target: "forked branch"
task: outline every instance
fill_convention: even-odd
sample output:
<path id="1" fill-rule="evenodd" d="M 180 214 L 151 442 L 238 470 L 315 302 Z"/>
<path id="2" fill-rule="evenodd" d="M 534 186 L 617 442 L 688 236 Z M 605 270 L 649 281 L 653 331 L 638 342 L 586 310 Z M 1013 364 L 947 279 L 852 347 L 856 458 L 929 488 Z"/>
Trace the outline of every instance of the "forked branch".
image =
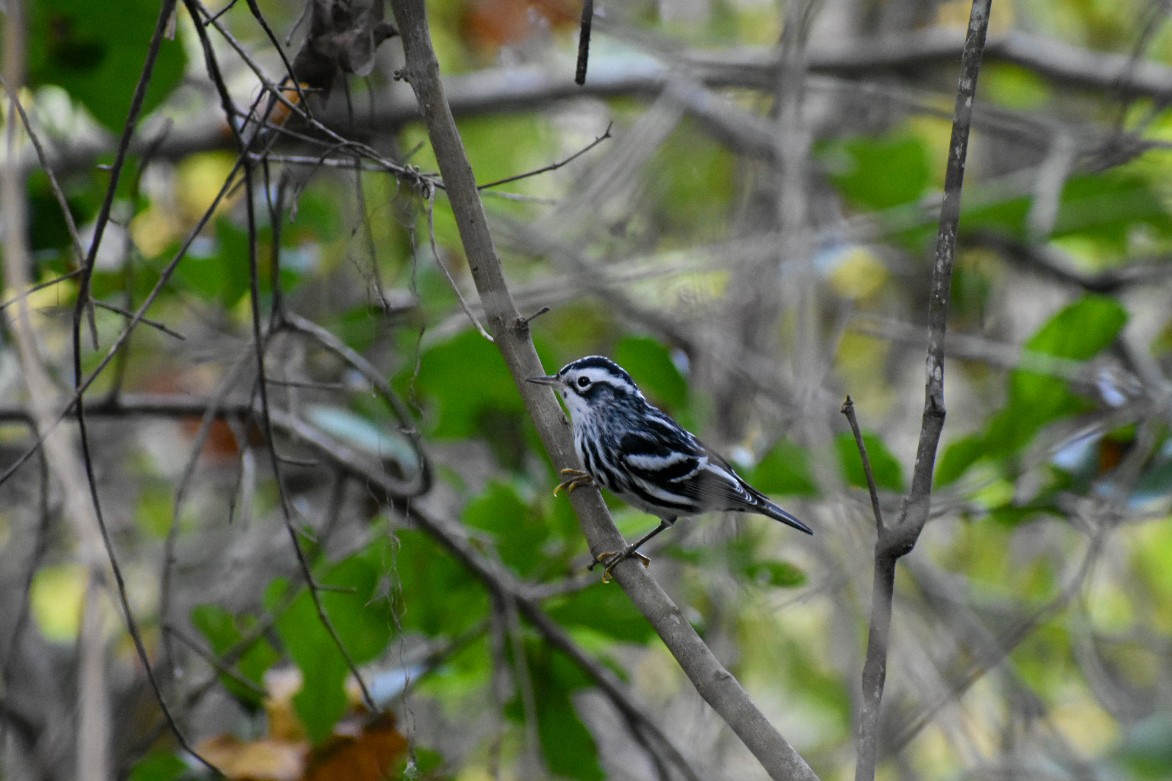
<path id="1" fill-rule="evenodd" d="M 953 267 L 955 259 L 963 180 L 976 86 L 986 39 L 991 0 L 973 0 L 962 59 L 954 114 L 929 299 L 925 397 L 921 428 L 911 486 L 895 524 L 885 525 L 880 521 L 875 549 L 872 600 L 867 652 L 862 673 L 861 704 L 856 734 L 858 754 L 855 781 L 873 781 L 879 756 L 880 708 L 885 680 L 896 561 L 914 548 L 928 518 L 935 460 L 945 418 L 944 387 L 944 346 Z"/>

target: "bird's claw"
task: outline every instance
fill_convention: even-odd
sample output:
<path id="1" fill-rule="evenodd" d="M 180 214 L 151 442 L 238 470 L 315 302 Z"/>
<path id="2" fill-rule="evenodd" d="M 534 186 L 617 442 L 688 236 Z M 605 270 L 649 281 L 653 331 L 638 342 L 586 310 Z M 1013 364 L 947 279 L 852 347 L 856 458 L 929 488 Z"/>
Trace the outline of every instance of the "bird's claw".
<path id="1" fill-rule="evenodd" d="M 587 485 L 594 485 L 594 480 L 586 471 L 570 468 L 560 469 L 560 474 L 568 477 L 556 486 L 553 493 L 556 496 L 564 489 L 568 495 L 578 488 Z"/>
<path id="2" fill-rule="evenodd" d="M 602 576 L 602 583 L 609 583 L 613 579 L 612 572 L 615 566 L 622 561 L 632 557 L 636 558 L 643 564 L 644 568 L 648 568 L 650 564 L 650 559 L 635 550 L 633 546 L 629 547 L 621 551 L 606 551 L 596 555 L 594 561 L 588 566 L 588 570 L 593 570 L 595 566 L 601 564 L 605 566 Z"/>

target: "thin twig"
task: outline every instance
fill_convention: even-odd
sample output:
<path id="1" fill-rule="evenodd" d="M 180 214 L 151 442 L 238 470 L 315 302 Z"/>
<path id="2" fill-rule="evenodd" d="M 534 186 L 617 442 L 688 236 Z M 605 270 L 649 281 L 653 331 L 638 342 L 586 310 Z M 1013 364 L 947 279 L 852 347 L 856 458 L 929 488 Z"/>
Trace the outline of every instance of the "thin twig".
<path id="1" fill-rule="evenodd" d="M 863 437 L 855 414 L 854 403 L 849 394 L 842 405 L 841 412 L 846 416 L 852 431 L 861 460 L 870 495 L 877 528 L 882 535 L 885 529 L 875 479 Z"/>
<path id="2" fill-rule="evenodd" d="M 90 246 L 81 264 L 82 273 L 75 307 L 74 342 L 75 385 L 80 382 L 80 322 L 82 314 L 89 308 L 90 284 L 97 256 L 117 191 L 120 177 L 130 151 L 131 140 L 135 134 L 157 58 L 164 39 L 165 31 L 175 10 L 175 0 L 164 0 L 160 8 L 160 13 L 147 50 L 145 62 L 133 94 L 127 116 L 116 149 L 114 162 L 109 169 L 109 183 L 95 220 Z M 93 344 L 97 348 L 97 335 L 92 316 L 92 309 L 89 309 Z M 84 413 L 79 418 L 80 425 L 84 426 Z"/>
<path id="3" fill-rule="evenodd" d="M 204 645 L 177 627 L 171 625 L 167 631 L 201 658 L 219 674 L 229 678 L 238 685 L 252 693 L 259 700 L 264 698 L 267 693 L 264 689 L 235 669 L 227 658 L 216 654 L 204 647 Z"/>
<path id="4" fill-rule="evenodd" d="M 225 373 L 213 398 L 199 405 L 198 410 L 190 414 L 201 416 L 199 426 L 192 437 L 187 460 L 173 495 L 170 523 L 164 542 L 158 616 L 163 629 L 163 661 L 165 668 L 175 673 L 177 663 L 169 633 L 174 567 L 177 559 L 176 550 L 181 523 L 181 512 L 201 455 L 212 432 L 212 423 L 216 420 L 228 420 L 235 418 L 251 419 L 252 413 L 251 401 L 240 405 L 240 409 L 235 416 L 229 411 L 225 401 L 227 395 L 236 384 L 248 361 L 248 352 L 239 354 Z M 135 401 L 123 394 L 114 399 L 121 409 L 135 409 Z M 92 406 L 89 411 L 94 414 L 95 410 Z"/>
<path id="5" fill-rule="evenodd" d="M 140 322 L 145 325 L 155 329 L 167 335 L 180 340 L 186 340 L 183 335 L 160 322 L 146 317 L 141 317 Z M 134 317 L 134 313 L 129 311 L 122 307 L 112 304 L 107 303 L 97 299 L 93 299 L 92 302 L 95 306 L 128 318 Z"/>
<path id="6" fill-rule="evenodd" d="M 33 293 L 61 283 L 80 275 L 82 272 L 80 268 L 61 275 L 52 279 L 44 281 L 28 287 L 25 291 L 18 294 L 0 304 L 0 312 L 17 302 L 26 298 Z"/>
<path id="7" fill-rule="evenodd" d="M 428 239 L 433 258 L 443 274 L 456 297 L 459 304 L 469 320 L 483 338 L 490 342 L 494 342 L 494 338 L 489 334 L 474 314 L 455 280 L 441 259 L 435 238 L 434 222 L 435 190 L 430 188 L 425 195 L 428 229 Z"/>
<path id="8" fill-rule="evenodd" d="M 285 89 L 271 80 L 248 48 L 242 45 L 220 21 L 208 18 L 210 23 L 255 75 L 274 99 L 314 130 L 321 133 L 329 140 L 338 145 L 338 150 L 347 149 L 364 158 L 375 161 L 413 186 L 418 187 L 429 184 L 428 178 L 413 167 L 400 165 L 388 159 L 372 147 L 344 137 L 312 116 L 306 107 L 293 102 L 285 93 Z M 201 10 L 203 17 L 208 17 L 207 11 L 195 0 L 183 0 L 194 13 Z M 266 122 L 265 127 L 279 133 L 290 133 L 283 125 L 272 125 Z M 321 139 L 302 136 L 305 141 L 321 144 Z"/>
<path id="9" fill-rule="evenodd" d="M 993 636 L 984 638 L 978 643 L 962 642 L 954 663 L 945 665 L 944 669 L 953 671 L 951 676 L 952 686 L 911 713 L 906 713 L 884 747 L 884 754 L 897 753 L 928 725 L 936 714 L 948 704 L 958 702 L 964 693 L 987 673 L 997 667 L 1019 646 L 1034 635 L 1035 630 L 1057 617 L 1061 611 L 1082 589 L 1103 547 L 1101 537 L 1094 537 L 1089 540 L 1085 554 L 1070 567 L 1070 576 L 1061 578 L 1065 583 L 1053 597 L 1014 619 Z M 925 588 L 925 594 L 934 606 L 938 614 L 956 622 L 955 605 L 940 605 L 943 600 L 939 594 L 929 594 Z M 945 630 L 961 634 L 964 629 L 953 625 Z"/>
<path id="10" fill-rule="evenodd" d="M 405 478 L 397 481 L 400 485 L 391 493 L 404 498 L 424 494 L 430 489 L 432 478 L 430 460 L 411 411 L 394 390 L 383 374 L 364 357 L 344 343 L 329 331 L 316 323 L 293 312 L 285 312 L 282 328 L 305 335 L 319 346 L 333 354 L 365 379 L 383 400 L 387 408 L 398 420 L 398 430 L 410 440 L 417 462 L 415 474 L 411 474 L 403 463 Z"/>
<path id="11" fill-rule="evenodd" d="M 27 135 L 33 146 L 41 169 L 47 177 L 53 194 L 67 228 L 79 267 L 83 262 L 86 254 L 71 210 L 63 190 L 54 171 L 38 134 L 32 124 L 17 93 L 7 89 L 7 84 L 0 78 L 0 83 L 4 83 L 10 102 L 16 109 L 20 116 Z M 79 273 L 80 269 L 53 281 L 54 282 Z"/>
<path id="12" fill-rule="evenodd" d="M 603 134 L 597 137 L 588 145 L 562 160 L 531 171 L 515 175 L 483 184 L 478 185 L 478 190 L 486 190 L 504 184 L 532 177 L 559 169 L 585 154 L 606 140 L 612 138 L 611 130 L 613 126 L 613 121 L 607 125 Z"/>

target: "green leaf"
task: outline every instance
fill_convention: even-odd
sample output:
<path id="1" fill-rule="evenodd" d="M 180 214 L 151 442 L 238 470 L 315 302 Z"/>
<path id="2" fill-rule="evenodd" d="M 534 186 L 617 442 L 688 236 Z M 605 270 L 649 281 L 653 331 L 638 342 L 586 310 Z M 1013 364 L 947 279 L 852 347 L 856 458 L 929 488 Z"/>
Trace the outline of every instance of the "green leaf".
<path id="1" fill-rule="evenodd" d="M 192 609 L 191 617 L 193 625 L 207 640 L 214 653 L 221 656 L 232 650 L 237 650 L 246 633 L 251 633 L 257 622 L 251 617 L 235 615 L 215 604 L 204 604 Z M 262 699 L 256 692 L 264 688 L 263 675 L 279 658 L 277 652 L 265 638 L 259 638 L 238 655 L 234 667 L 237 673 L 254 684 L 255 689 L 244 685 L 229 675 L 221 675 L 220 679 L 225 688 L 237 698 L 256 707 L 261 705 Z"/>
<path id="2" fill-rule="evenodd" d="M 399 591 L 410 601 L 399 611 L 402 630 L 419 632 L 429 637 L 456 637 L 488 616 L 488 598 L 479 582 L 421 531 L 406 529 L 397 532 L 392 554 L 388 557 L 387 568 L 392 578 L 397 577 L 400 585 Z"/>
<path id="3" fill-rule="evenodd" d="M 992 62 L 981 70 L 982 90 L 990 97 L 1003 105 L 1022 111 L 1042 109 L 1053 93 L 1051 86 L 1045 79 L 1036 73 L 1021 66 L 1007 63 Z"/>
<path id="4" fill-rule="evenodd" d="M 1126 310 L 1115 299 L 1094 295 L 1087 295 L 1058 312 L 1024 345 L 1026 353 L 1049 356 L 1068 361 L 1087 361 L 1115 341 L 1128 319 Z M 1008 406 L 1025 412 L 1032 423 L 1029 427 L 1034 433 L 1046 423 L 1080 409 L 1085 404 L 1069 388 L 1068 382 L 1063 378 L 1027 369 L 1018 369 L 1011 373 Z"/>
<path id="5" fill-rule="evenodd" d="M 805 585 L 807 578 L 805 572 L 792 563 L 780 560 L 754 561 L 744 568 L 744 574 L 747 580 L 752 582 L 759 586 L 768 586 L 778 588 L 795 588 Z"/>
<path id="6" fill-rule="evenodd" d="M 687 382 L 671 360 L 670 350 L 654 338 L 628 336 L 619 341 L 614 350 L 614 360 L 628 370 L 644 392 L 654 403 L 670 408 L 680 409 L 686 407 L 688 399 Z"/>
<path id="7" fill-rule="evenodd" d="M 302 673 L 303 686 L 293 700 L 295 710 L 313 742 L 319 744 L 330 736 L 333 726 L 346 710 L 344 683 L 349 671 L 339 647 L 323 624 L 309 591 L 303 589 L 276 622 L 277 632 L 294 662 Z M 318 581 L 327 588 L 318 592 L 323 608 L 341 643 L 355 664 L 361 664 L 377 657 L 384 651 L 390 639 L 393 622 L 389 602 L 378 593 L 380 582 L 379 572 L 363 553 L 342 560 Z"/>
<path id="8" fill-rule="evenodd" d="M 1151 232 L 1164 237 L 1172 236 L 1172 219 L 1161 195 L 1153 185 L 1146 171 L 1115 170 L 1069 178 L 1064 188 L 1054 230 L 1054 237 L 1078 236 L 1090 239 L 1107 255 L 1117 256 L 1126 254 L 1136 228 L 1142 226 Z"/>
<path id="9" fill-rule="evenodd" d="M 37 170 L 30 173 L 26 186 L 28 193 L 28 233 L 33 256 L 42 270 L 48 264 L 61 274 L 69 269 L 59 265 L 64 256 L 71 255 L 72 248 L 68 225 L 44 172 Z M 81 198 L 67 196 L 67 207 L 76 224 L 84 224 L 90 217 L 88 210 L 82 211 L 87 206 Z M 63 253 L 59 257 L 56 252 Z M 52 263 L 45 262 L 51 259 Z"/>
<path id="10" fill-rule="evenodd" d="M 307 592 L 297 598 L 277 622 L 277 631 L 290 656 L 302 674 L 302 688 L 293 698 L 294 707 L 313 744 L 320 744 L 330 736 L 334 724 L 344 715 L 347 704 L 344 683 L 348 670 L 345 662 L 337 646 L 322 625 Z"/>
<path id="11" fill-rule="evenodd" d="M 1033 502 L 1019 505 L 1006 505 L 991 509 L 988 514 L 989 520 L 996 523 L 1012 528 L 1037 520 L 1042 516 L 1048 516 L 1060 518 L 1068 518 L 1067 514 L 1061 512 L 1059 508 L 1051 503 L 1042 502 L 1038 503 Z"/>
<path id="12" fill-rule="evenodd" d="M 1114 342 L 1128 319 L 1127 312 L 1119 302 L 1112 298 L 1088 294 L 1058 312 L 1026 342 L 1025 349 L 1032 352 L 1073 360 L 1088 360 Z"/>
<path id="13" fill-rule="evenodd" d="M 226 219 L 218 219 L 215 224 L 216 241 L 211 245 L 211 254 L 205 255 L 189 253 L 177 267 L 174 278 L 204 299 L 217 302 L 225 309 L 230 309 L 250 290 L 250 280 L 248 264 L 248 237 L 246 232 L 238 228 Z"/>
<path id="14" fill-rule="evenodd" d="M 935 478 L 937 487 L 943 487 L 950 484 L 958 479 L 977 461 L 986 453 L 986 446 L 985 437 L 978 434 L 966 436 L 954 441 L 947 446 L 937 464 Z"/>
<path id="15" fill-rule="evenodd" d="M 390 599 L 382 575 L 380 555 L 384 547 L 381 543 L 339 562 L 320 582 L 330 588 L 321 594 L 323 605 L 341 641 L 357 665 L 377 659 L 390 643 L 395 620 Z"/>
<path id="16" fill-rule="evenodd" d="M 397 758 L 392 764 L 389 772 L 384 778 L 391 779 L 400 779 L 404 781 L 436 781 L 452 777 L 441 772 L 446 762 L 445 756 L 433 749 L 413 745 L 407 755 Z"/>
<path id="17" fill-rule="evenodd" d="M 134 764 L 129 776 L 129 781 L 176 781 L 187 776 L 189 768 L 186 762 L 173 753 L 154 753 L 146 756 Z"/>
<path id="18" fill-rule="evenodd" d="M 885 209 L 914 201 L 922 195 L 929 183 L 930 172 L 927 148 L 923 141 L 911 133 L 901 133 L 878 138 L 872 137 L 856 138 L 824 146 L 819 152 L 832 170 L 831 179 L 844 196 L 860 207 L 871 210 Z"/>
<path id="19" fill-rule="evenodd" d="M 283 577 L 276 577 L 267 585 L 262 595 L 262 604 L 267 611 L 272 612 L 276 612 L 282 607 L 283 603 L 289 592 L 290 585 L 288 579 Z"/>
<path id="20" fill-rule="evenodd" d="M 653 635 L 650 625 L 622 590 L 601 584 L 596 585 L 578 592 L 554 599 L 546 604 L 546 610 L 550 617 L 567 628 L 581 627 L 606 635 L 622 642 L 644 643 Z"/>
<path id="21" fill-rule="evenodd" d="M 905 490 L 901 464 L 891 453 L 876 433 L 863 432 L 863 441 L 867 451 L 877 489 L 899 492 Z M 849 433 L 842 433 L 836 439 L 836 447 L 844 477 L 851 486 L 866 489 L 868 486 L 859 451 L 853 435 Z"/>
<path id="22" fill-rule="evenodd" d="M 1010 402 L 1005 407 L 991 417 L 985 431 L 984 438 L 985 449 L 982 458 L 987 459 L 999 459 L 1009 457 L 1019 453 L 1033 438 L 1042 427 L 1054 417 L 1053 413 L 1064 414 L 1056 406 L 1051 412 L 1053 416 L 1044 418 L 1036 414 L 1027 406 Z M 1063 397 L 1073 402 L 1077 401 L 1062 388 Z M 1070 412 L 1076 411 L 1077 405 L 1068 408 Z"/>
<path id="23" fill-rule="evenodd" d="M 818 488 L 809 465 L 808 455 L 805 449 L 785 440 L 780 440 L 758 463 L 755 467 L 745 473 L 749 482 L 764 493 L 808 497 L 818 496 Z"/>
<path id="24" fill-rule="evenodd" d="M 554 776 L 587 781 L 601 781 L 605 777 L 599 763 L 597 746 L 592 736 L 577 714 L 571 698 L 572 692 L 585 686 L 587 682 L 579 668 L 562 654 L 549 651 L 547 647 L 541 647 L 529 653 L 529 669 L 534 681 L 534 689 L 541 693 L 535 700 L 538 735 L 548 768 Z"/>
<path id="25" fill-rule="evenodd" d="M 419 397 L 430 400 L 437 414 L 431 435 L 441 438 L 461 438 L 483 433 L 481 429 L 493 418 L 517 421 L 523 413 L 523 405 L 515 384 L 496 347 L 474 331 L 468 331 L 448 341 L 430 348 L 422 355 L 417 384 Z"/>
<path id="26" fill-rule="evenodd" d="M 1165 237 L 1172 235 L 1172 220 L 1160 197 L 1147 178 L 1134 172 L 1120 170 L 1097 174 L 1088 174 L 1071 177 L 1064 186 L 1052 234 L 1055 239 L 1082 238 L 1098 248 L 1101 255 L 1114 256 L 1125 254 L 1135 229 L 1140 226 L 1157 235 Z M 978 203 L 963 210 L 960 223 L 964 231 L 988 230 L 1007 234 L 1020 240 L 1028 239 L 1027 219 L 1032 207 L 1032 196 L 1022 196 L 1006 200 Z"/>
<path id="27" fill-rule="evenodd" d="M 522 575 L 528 576 L 543 564 L 541 547 L 549 533 L 548 527 L 534 510 L 525 504 L 512 486 L 502 483 L 491 483 L 482 494 L 467 505 L 462 516 L 464 524 L 469 527 L 490 532 L 495 539 L 497 550 L 503 561 Z"/>
<path id="28" fill-rule="evenodd" d="M 31 4 L 29 15 L 29 81 L 31 85 L 55 84 L 65 89 L 73 99 L 83 104 L 97 120 L 111 130 L 120 130 L 127 117 L 134 92 L 141 76 L 148 48 L 159 14 L 159 4 L 150 0 L 121 0 L 116 7 L 84 0 L 54 0 Z M 143 107 L 146 113 L 159 105 L 182 81 L 187 63 L 182 42 L 163 38 Z"/>
<path id="29" fill-rule="evenodd" d="M 1031 369 L 1015 369 L 1009 376 L 1009 392 L 1005 407 L 992 416 L 983 431 L 962 438 L 949 445 L 938 465 L 936 475 L 937 485 L 943 486 L 955 481 L 975 463 L 983 460 L 1007 458 L 1021 451 L 1043 427 L 1055 420 L 1081 412 L 1090 402 L 1073 392 L 1064 377 Z M 1024 344 L 1024 352 L 1036 361 L 1049 356 L 1064 362 L 1088 361 L 1115 341 L 1128 319 L 1127 311 L 1114 299 L 1096 295 L 1086 295 L 1055 314 Z"/>
<path id="30" fill-rule="evenodd" d="M 725 559 L 729 568 L 739 573 L 743 580 L 761 586 L 768 586 L 780 588 L 789 588 L 803 586 L 807 579 L 804 571 L 792 563 L 778 559 L 763 559 L 758 556 L 758 547 L 749 536 L 731 538 L 726 545 Z"/>

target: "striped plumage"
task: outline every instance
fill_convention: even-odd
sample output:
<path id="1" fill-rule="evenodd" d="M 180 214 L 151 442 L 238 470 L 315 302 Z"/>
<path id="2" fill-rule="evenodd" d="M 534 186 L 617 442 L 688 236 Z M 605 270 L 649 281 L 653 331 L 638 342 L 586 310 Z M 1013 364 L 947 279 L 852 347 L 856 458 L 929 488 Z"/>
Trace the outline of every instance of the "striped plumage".
<path id="1" fill-rule="evenodd" d="M 713 511 L 741 511 L 764 515 L 812 535 L 810 528 L 745 482 L 722 457 L 715 453 L 658 408 L 648 402 L 627 372 L 606 357 L 588 356 L 567 364 L 555 375 L 530 378 L 532 382 L 553 386 L 566 402 L 572 416 L 575 448 L 588 476 L 632 505 L 661 518 L 659 527 L 620 553 L 598 558 L 609 570 L 619 561 L 633 554 L 640 545 L 682 517 Z M 566 482 L 572 489 L 583 480 L 581 476 Z"/>

